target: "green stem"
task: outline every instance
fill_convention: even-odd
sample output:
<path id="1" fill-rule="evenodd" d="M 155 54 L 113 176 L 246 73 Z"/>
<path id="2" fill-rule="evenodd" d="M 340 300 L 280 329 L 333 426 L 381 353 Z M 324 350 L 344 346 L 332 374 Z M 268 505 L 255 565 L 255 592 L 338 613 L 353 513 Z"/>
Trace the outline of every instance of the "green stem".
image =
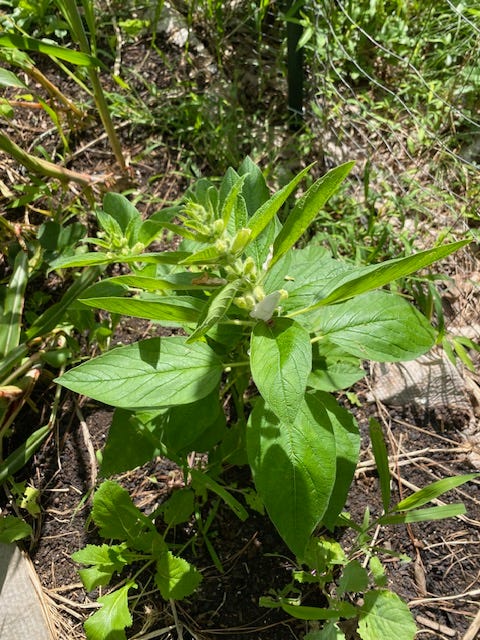
<path id="1" fill-rule="evenodd" d="M 116 159 L 123 173 L 125 173 L 127 169 L 120 142 L 115 130 L 110 114 L 101 83 L 96 69 L 92 67 L 88 67 L 88 72 L 94 95 L 94 99 L 104 127 L 108 137 Z M 80 14 L 75 0 L 57 0 L 57 3 L 64 14 L 82 53 L 92 55 L 92 49 L 88 40 Z"/>

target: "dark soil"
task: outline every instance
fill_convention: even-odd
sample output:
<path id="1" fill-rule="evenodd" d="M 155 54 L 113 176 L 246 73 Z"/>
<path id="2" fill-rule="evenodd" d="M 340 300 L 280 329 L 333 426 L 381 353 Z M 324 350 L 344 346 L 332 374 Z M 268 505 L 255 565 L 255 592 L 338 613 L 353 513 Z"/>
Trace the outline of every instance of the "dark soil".
<path id="1" fill-rule="evenodd" d="M 81 624 L 95 609 L 95 594 L 87 594 L 81 584 L 71 554 L 86 544 L 100 541 L 88 520 L 93 484 L 96 480 L 96 463 L 88 448 L 98 451 L 104 445 L 111 418 L 111 409 L 67 395 L 56 431 L 36 456 L 31 467 L 24 473 L 41 492 L 42 515 L 33 522 L 36 536 L 29 550 L 52 607 L 61 640 L 85 637 Z M 282 612 L 259 607 L 258 600 L 272 589 L 280 590 L 290 581 L 294 560 L 267 518 L 254 513 L 243 523 L 222 503 L 209 535 L 224 571 L 220 573 L 199 534 L 190 559 L 201 570 L 204 579 L 197 594 L 177 605 L 177 614 L 185 629 L 184 640 L 226 638 L 232 639 L 286 640 L 302 638 L 308 629 L 306 623 L 289 618 Z M 404 527 L 385 527 L 378 532 L 377 545 L 411 556 L 409 563 L 390 555 L 381 556 L 388 568 L 389 586 L 409 602 L 424 638 L 462 638 L 478 609 L 480 564 L 479 559 L 480 504 L 479 483 L 470 483 L 467 488 L 449 493 L 447 500 L 466 502 L 467 517 Z M 390 412 L 377 414 L 389 436 L 390 453 L 398 458 L 394 490 L 397 497 L 408 495 L 413 485 L 419 488 L 437 478 L 472 471 L 461 422 L 451 426 L 452 416 L 446 411 L 434 425 L 422 416 Z M 124 147 L 132 161 L 132 180 L 137 194 L 149 192 L 150 198 L 145 215 L 179 196 L 186 184 L 176 145 L 164 131 L 157 134 L 146 125 L 131 126 L 127 117 L 120 128 Z M 149 515 L 182 481 L 173 463 L 159 459 L 116 479 L 129 489 L 136 504 Z M 167 67 L 159 55 L 140 44 L 123 48 L 124 64 L 153 81 L 160 91 L 178 81 L 171 68 L 191 74 L 191 67 L 174 64 L 181 54 L 165 45 L 171 64 Z M 174 624 L 171 608 L 143 584 L 146 594 L 135 604 L 133 632 L 146 637 L 176 638 L 176 631 L 159 631 Z M 346 507 L 354 517 L 361 519 L 367 507 L 376 515 L 381 509 L 377 480 L 366 436 L 361 463 Z M 105 175 L 114 163 L 103 139 L 75 157 L 76 169 Z M 114 341 L 126 343 L 150 335 L 157 330 L 144 322 L 123 321 Z M 33 114 L 22 130 L 20 117 L 14 125 L 25 139 L 18 141 L 27 147 L 44 127 Z M 47 378 L 33 398 L 39 412 L 50 403 L 53 386 Z M 367 431 L 368 419 L 378 411 L 368 404 L 353 409 L 364 435 Z M 17 428 L 18 437 L 39 423 L 39 413 L 25 412 Z M 100 134 L 97 125 L 78 131 L 77 149 Z M 247 487 L 250 481 L 245 469 L 239 469 L 228 480 Z M 140 75 L 129 78 L 133 91 L 145 91 Z M 175 531 L 179 539 L 198 534 L 193 526 Z M 11 180 L 22 179 L 22 173 L 8 161 Z M 349 533 L 337 532 L 347 546 L 352 541 Z M 309 603 L 315 605 L 315 594 L 308 593 Z M 152 96 L 144 95 L 147 106 Z"/>

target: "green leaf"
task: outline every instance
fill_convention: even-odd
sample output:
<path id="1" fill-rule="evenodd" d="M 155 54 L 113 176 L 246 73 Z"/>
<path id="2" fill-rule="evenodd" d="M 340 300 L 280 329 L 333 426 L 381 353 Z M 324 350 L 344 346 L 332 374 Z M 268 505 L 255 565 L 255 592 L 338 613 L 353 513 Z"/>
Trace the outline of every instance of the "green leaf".
<path id="1" fill-rule="evenodd" d="M 0 516 L 0 543 L 9 544 L 22 539 L 33 535 L 33 531 L 30 525 L 20 518 L 12 515 Z"/>
<path id="2" fill-rule="evenodd" d="M 371 290 L 380 288 L 400 278 L 407 276 L 440 260 L 468 244 L 471 240 L 465 240 L 422 251 L 410 256 L 389 260 L 379 264 L 361 267 L 345 274 L 341 274 L 329 282 L 317 296 L 318 302 L 307 310 L 307 312 L 319 307 L 343 301 Z"/>
<path id="3" fill-rule="evenodd" d="M 409 511 L 403 514 L 399 514 L 385 515 L 378 519 L 378 524 L 386 525 L 389 524 L 405 524 L 419 522 L 431 521 L 445 519 L 455 517 L 466 513 L 466 508 L 462 503 L 448 505 L 439 506 Z"/>
<path id="4" fill-rule="evenodd" d="M 338 596 L 341 597 L 348 593 L 363 593 L 368 588 L 369 578 L 367 570 L 362 566 L 358 560 L 351 560 L 344 568 L 338 584 Z"/>
<path id="5" fill-rule="evenodd" d="M 193 332 L 187 339 L 187 343 L 191 343 L 197 340 L 207 333 L 214 325 L 221 321 L 226 314 L 234 299 L 241 283 L 241 280 L 235 280 L 224 287 L 214 295 L 199 320 L 199 324 Z"/>
<path id="6" fill-rule="evenodd" d="M 200 342 L 188 346 L 183 337 L 169 337 L 147 339 L 134 344 L 117 348 L 68 371 L 55 381 L 67 388 L 110 405 L 129 409 L 158 408 L 173 405 L 190 403 L 205 397 L 218 385 L 222 372 L 222 364 L 208 345 Z"/>
<path id="7" fill-rule="evenodd" d="M 22 324 L 22 314 L 24 302 L 24 295 L 28 280 L 28 256 L 26 252 L 19 251 L 15 259 L 13 267 L 13 272 L 0 300 L 3 308 L 0 318 L 0 358 L 4 357 L 12 350 L 19 346 L 20 336 Z"/>
<path id="8" fill-rule="evenodd" d="M 183 488 L 174 492 L 161 506 L 164 520 L 167 525 L 174 526 L 189 520 L 194 511 L 194 500 L 195 494 L 193 490 L 189 488 Z"/>
<path id="9" fill-rule="evenodd" d="M 226 229 L 227 227 L 238 196 L 240 193 L 244 184 L 246 176 L 238 176 L 225 199 L 220 214 L 220 216 L 224 223 Z"/>
<path id="10" fill-rule="evenodd" d="M 335 483 L 336 465 L 335 442 L 331 418 L 320 399 L 313 395 L 308 394 L 299 406 L 294 421 L 283 422 L 258 398 L 251 414 L 247 428 L 247 452 L 257 491 L 262 499 L 273 523 L 289 547 L 298 557 L 302 558 L 311 533 L 321 521 L 327 507 Z"/>
<path id="11" fill-rule="evenodd" d="M 84 628 L 87 636 L 87 640 L 126 640 L 124 629 L 132 624 L 132 618 L 128 606 L 128 593 L 130 589 L 137 587 L 133 581 L 128 581 L 124 586 L 117 589 L 113 592 L 104 596 L 98 598 L 97 602 L 102 605 L 101 609 L 88 618 L 84 624 Z"/>
<path id="12" fill-rule="evenodd" d="M 0 68 L 0 86 L 7 87 L 13 87 L 20 88 L 26 91 L 29 90 L 27 86 L 17 75 L 10 71 L 4 68 Z"/>
<path id="13" fill-rule="evenodd" d="M 2 33 L 0 36 L 0 46 L 16 49 L 43 53 L 68 62 L 75 65 L 88 67 L 99 66 L 99 61 L 94 57 L 82 52 L 73 50 L 27 36 L 15 35 L 14 34 Z"/>
<path id="14" fill-rule="evenodd" d="M 93 501 L 92 518 L 97 526 L 102 537 L 126 541 L 135 548 L 143 532 L 154 529 L 152 522 L 135 506 L 128 492 L 118 484 L 112 481 L 104 481 L 95 493 Z"/>
<path id="15" fill-rule="evenodd" d="M 272 260 L 271 266 L 290 249 L 291 249 L 309 227 L 325 204 L 330 197 L 335 192 L 354 166 L 355 162 L 348 162 L 331 170 L 313 184 L 296 204 L 290 213 L 285 224 L 275 240 Z"/>
<path id="16" fill-rule="evenodd" d="M 196 489 L 208 490 L 218 495 L 232 510 L 240 520 L 245 521 L 248 517 L 248 513 L 240 502 L 233 497 L 226 489 L 207 474 L 193 468 L 191 468 L 190 473 L 192 481 L 192 486 Z"/>
<path id="17" fill-rule="evenodd" d="M 247 156 L 242 162 L 238 171 L 239 175 L 245 176 L 245 180 L 242 192 L 248 214 L 250 217 L 270 198 L 270 193 L 262 173 L 258 166 Z M 245 226 L 244 224 L 239 226 Z"/>
<path id="18" fill-rule="evenodd" d="M 170 551 L 162 554 L 157 563 L 156 567 L 155 582 L 162 596 L 166 600 L 180 600 L 192 594 L 197 588 L 202 580 L 202 576 L 198 570 L 184 559 L 173 555 Z"/>
<path id="19" fill-rule="evenodd" d="M 310 606 L 294 605 L 284 602 L 282 602 L 281 606 L 284 611 L 293 617 L 303 620 L 337 620 L 341 618 L 352 618 L 356 616 L 358 610 L 353 606 L 346 602 L 338 602 L 338 608 L 330 607 L 329 609 Z M 384 637 L 382 636 L 378 636 L 376 640 Z"/>
<path id="20" fill-rule="evenodd" d="M 182 251 L 166 251 L 155 253 L 156 252 L 128 254 L 118 254 L 99 252 L 91 252 L 74 256 L 68 256 L 59 258 L 50 264 L 50 270 L 77 267 L 83 267 L 95 265 L 104 265 L 116 263 L 130 263 L 134 262 L 175 265 L 188 257 L 191 253 Z"/>
<path id="21" fill-rule="evenodd" d="M 312 370 L 308 379 L 308 386 L 312 388 L 328 392 L 332 392 L 348 388 L 364 377 L 366 373 L 362 366 L 362 360 L 347 353 L 342 349 L 325 338 L 319 342 L 315 342 L 312 346 L 313 359 L 312 360 Z"/>
<path id="22" fill-rule="evenodd" d="M 117 408 L 114 412 L 104 449 L 102 453 L 101 474 L 106 477 L 134 469 L 165 453 L 161 439 L 155 431 L 155 424 L 151 422 L 144 423 L 134 412 Z"/>
<path id="23" fill-rule="evenodd" d="M 93 591 L 96 587 L 107 585 L 115 572 L 120 573 L 127 564 L 133 561 L 137 554 L 128 553 L 128 547 L 126 544 L 118 545 L 110 545 L 104 544 L 100 546 L 96 545 L 88 545 L 82 549 L 72 554 L 72 558 L 75 562 L 86 565 L 91 565 L 88 569 L 79 569 L 79 574 L 86 591 Z"/>
<path id="24" fill-rule="evenodd" d="M 393 592 L 386 590 L 372 590 L 364 595 L 364 603 L 360 610 L 358 629 L 358 633 L 363 640 L 377 640 L 385 638 L 398 638 L 402 640 L 413 640 L 416 633 L 416 625 L 408 606 Z"/>
<path id="25" fill-rule="evenodd" d="M 119 276 L 104 280 L 104 282 L 116 283 L 134 288 L 152 292 L 157 291 L 166 291 L 170 290 L 187 291 L 191 290 L 198 291 L 217 289 L 221 286 L 227 284 L 227 281 L 214 275 L 211 276 L 207 273 L 202 274 L 187 272 L 181 272 L 158 278 L 132 274 Z"/>
<path id="26" fill-rule="evenodd" d="M 480 476 L 479 472 L 469 474 L 454 476 L 442 479 L 431 484 L 414 493 L 401 501 L 394 507 L 393 511 L 405 511 L 419 507 L 429 502 L 445 493 L 474 479 Z"/>
<path id="27" fill-rule="evenodd" d="M 127 230 L 131 227 L 132 221 L 137 221 L 141 224 L 142 219 L 140 213 L 132 203 L 124 196 L 118 193 L 111 192 L 107 192 L 103 199 L 103 210 L 109 215 L 116 220 L 122 232 L 126 235 Z"/>
<path id="28" fill-rule="evenodd" d="M 305 635 L 304 640 L 346 640 L 345 636 L 342 631 L 338 628 L 337 624 L 333 622 L 329 622 L 319 631 L 313 631 Z"/>
<path id="29" fill-rule="evenodd" d="M 336 565 L 346 565 L 348 561 L 346 554 L 341 545 L 336 541 L 323 537 L 312 537 L 308 542 L 304 556 L 304 562 L 311 570 L 315 570 L 316 573 L 320 575 L 331 569 Z"/>
<path id="30" fill-rule="evenodd" d="M 302 402 L 312 361 L 312 351 L 309 334 L 299 323 L 287 318 L 277 318 L 270 324 L 259 322 L 255 326 L 252 333 L 250 362 L 253 379 L 260 393 L 268 405 L 281 420 L 293 421 Z"/>
<path id="31" fill-rule="evenodd" d="M 378 557 L 374 555 L 370 558 L 369 563 L 369 568 L 376 586 L 384 587 L 388 584 L 388 579 L 386 574 L 385 569 Z"/>
<path id="32" fill-rule="evenodd" d="M 381 426 L 379 422 L 372 417 L 369 422 L 369 433 L 374 457 L 379 477 L 383 508 L 386 513 L 389 509 L 391 493 L 391 478 L 389 466 L 388 454 L 383 435 Z"/>
<path id="33" fill-rule="evenodd" d="M 192 297 L 172 297 L 162 296 L 154 300 L 145 300 L 136 298 L 110 297 L 105 297 L 81 298 L 80 300 L 83 304 L 110 312 L 128 316 L 147 319 L 159 322 L 194 323 L 198 321 L 202 309 L 204 305 L 202 301 Z"/>
<path id="34" fill-rule="evenodd" d="M 365 360 L 386 361 L 390 362 L 414 359 L 429 350 L 434 344 L 436 333 L 424 316 L 402 297 L 382 291 L 373 291 L 336 305 L 321 309 L 314 314 L 308 314 L 311 331 L 327 337 L 329 341 L 343 348 L 347 352 Z"/>
<path id="35" fill-rule="evenodd" d="M 345 409 L 339 406 L 335 398 L 329 394 L 322 392 L 315 392 L 315 397 L 321 402 L 331 424 L 333 428 L 336 454 L 336 470 L 335 481 L 326 511 L 321 522 L 331 530 L 334 528 L 337 517 L 344 507 L 355 472 L 359 457 L 361 438 L 357 423 L 353 415 Z"/>
<path id="36" fill-rule="evenodd" d="M 247 226 L 253 231 L 250 237 L 250 243 L 262 232 L 273 219 L 287 199 L 310 169 L 312 168 L 313 164 L 311 164 L 294 177 L 289 183 L 260 206 L 251 217 Z M 248 196 L 246 194 L 247 208 L 249 205 Z"/>

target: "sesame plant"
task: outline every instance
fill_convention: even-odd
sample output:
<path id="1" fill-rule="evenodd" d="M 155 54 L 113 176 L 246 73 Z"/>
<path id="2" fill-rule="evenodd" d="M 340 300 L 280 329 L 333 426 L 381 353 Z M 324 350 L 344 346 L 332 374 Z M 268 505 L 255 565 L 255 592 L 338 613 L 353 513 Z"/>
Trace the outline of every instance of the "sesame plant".
<path id="1" fill-rule="evenodd" d="M 301 564 L 308 559 L 317 530 L 321 525 L 333 531 L 343 509 L 359 455 L 360 435 L 354 416 L 338 403 L 332 392 L 347 388 L 364 376 L 363 361 L 397 361 L 413 359 L 431 349 L 437 335 L 425 317 L 402 296 L 388 289 L 389 283 L 425 267 L 466 245 L 468 239 L 434 247 L 409 256 L 362 267 L 337 260 L 322 246 L 312 241 L 299 250 L 295 247 L 326 202 L 354 167 L 352 162 L 336 167 L 314 182 L 293 204 L 291 195 L 312 168 L 308 167 L 272 196 L 260 170 L 248 157 L 236 171 L 230 168 L 219 184 L 203 178 L 191 187 L 180 204 L 160 211 L 145 221 L 130 201 L 118 194 L 107 194 L 97 216 L 100 234 L 87 240 L 98 249 L 55 260 L 52 268 L 85 267 L 122 263 L 129 266 L 129 273 L 107 278 L 81 294 L 80 303 L 116 314 L 146 318 L 171 330 L 171 335 L 146 339 L 110 350 L 67 371 L 56 380 L 61 386 L 115 407 L 111 428 L 102 454 L 101 471 L 104 477 L 131 469 L 160 455 L 175 461 L 183 471 L 185 484 L 181 507 L 194 514 L 194 496 L 210 494 L 226 502 L 240 518 L 248 517 L 245 508 L 222 481 L 222 467 L 249 464 L 256 492 L 277 531 Z M 115 500 L 116 485 L 109 480 L 99 488 L 100 495 L 92 515 L 107 537 L 122 541 L 110 552 L 107 545 L 89 548 L 74 557 L 91 568 L 86 587 L 104 585 L 140 553 L 153 569 L 161 596 L 173 602 L 192 593 L 201 577 L 186 560 L 170 552 L 165 537 L 156 534 L 155 517 L 139 514 L 125 497 Z M 136 585 L 134 577 L 123 583 L 121 596 L 102 595 L 103 607 L 85 624 L 90 638 L 107 638 L 113 619 L 120 638 L 131 621 L 127 605 L 128 590 Z M 146 251 L 147 247 L 167 230 L 183 238 L 176 250 Z"/>

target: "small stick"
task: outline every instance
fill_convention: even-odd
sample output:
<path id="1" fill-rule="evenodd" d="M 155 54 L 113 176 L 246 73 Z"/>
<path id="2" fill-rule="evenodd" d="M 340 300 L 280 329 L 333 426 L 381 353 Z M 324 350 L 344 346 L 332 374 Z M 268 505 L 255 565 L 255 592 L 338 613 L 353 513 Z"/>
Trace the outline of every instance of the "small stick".
<path id="1" fill-rule="evenodd" d="M 420 624 L 435 631 L 442 633 L 447 636 L 452 637 L 456 637 L 456 632 L 450 628 L 435 621 L 421 615 L 416 616 L 416 621 Z"/>
<path id="2" fill-rule="evenodd" d="M 474 640 L 479 636 L 477 635 L 480 630 L 480 608 L 472 623 L 464 636 L 462 640 Z"/>

